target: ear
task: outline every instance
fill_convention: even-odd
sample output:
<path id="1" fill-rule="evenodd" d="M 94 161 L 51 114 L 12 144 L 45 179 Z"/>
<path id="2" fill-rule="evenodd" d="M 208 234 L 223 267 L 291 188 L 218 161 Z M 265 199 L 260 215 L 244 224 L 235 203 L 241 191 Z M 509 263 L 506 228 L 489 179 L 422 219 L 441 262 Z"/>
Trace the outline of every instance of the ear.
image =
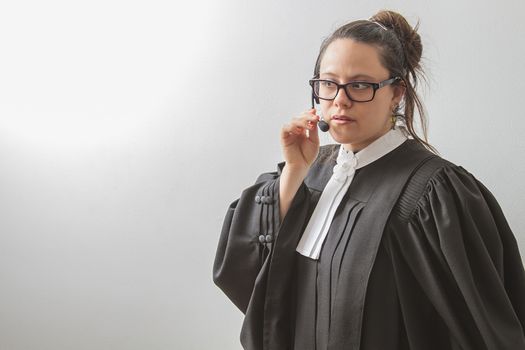
<path id="1" fill-rule="evenodd" d="M 393 104 L 398 105 L 399 105 L 406 91 L 406 87 L 404 81 L 402 81 L 395 85 L 393 87 L 393 96 L 392 100 Z"/>

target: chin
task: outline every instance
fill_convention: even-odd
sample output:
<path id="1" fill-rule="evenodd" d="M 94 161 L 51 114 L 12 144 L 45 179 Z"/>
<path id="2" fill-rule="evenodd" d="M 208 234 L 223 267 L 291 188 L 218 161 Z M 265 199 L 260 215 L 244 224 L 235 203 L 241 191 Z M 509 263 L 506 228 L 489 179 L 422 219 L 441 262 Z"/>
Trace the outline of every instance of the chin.
<path id="1" fill-rule="evenodd" d="M 349 144 L 358 143 L 362 141 L 361 138 L 356 135 L 347 135 L 349 134 L 342 135 L 341 133 L 334 131 L 332 127 L 329 130 L 331 136 L 334 140 L 335 141 L 340 144 Z"/>

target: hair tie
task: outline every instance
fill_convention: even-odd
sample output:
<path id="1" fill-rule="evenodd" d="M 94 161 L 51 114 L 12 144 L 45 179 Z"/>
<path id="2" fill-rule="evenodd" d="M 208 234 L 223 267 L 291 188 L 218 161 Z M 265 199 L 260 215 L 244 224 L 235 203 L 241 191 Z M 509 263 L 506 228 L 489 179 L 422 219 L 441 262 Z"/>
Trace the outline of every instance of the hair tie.
<path id="1" fill-rule="evenodd" d="M 366 20 L 372 23 L 374 23 L 381 27 L 382 29 L 386 31 L 388 30 L 385 26 L 378 22 L 373 20 Z"/>

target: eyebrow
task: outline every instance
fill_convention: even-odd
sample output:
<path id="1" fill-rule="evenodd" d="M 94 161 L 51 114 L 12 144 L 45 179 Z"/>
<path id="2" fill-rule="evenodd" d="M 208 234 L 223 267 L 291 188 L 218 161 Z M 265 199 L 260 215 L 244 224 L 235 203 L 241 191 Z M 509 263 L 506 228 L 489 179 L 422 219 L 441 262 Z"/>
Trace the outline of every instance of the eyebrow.
<path id="1" fill-rule="evenodd" d="M 357 74 L 352 76 L 348 79 L 351 81 L 353 80 L 362 78 L 372 80 L 377 80 L 373 77 L 365 74 Z M 337 77 L 337 75 L 333 73 L 329 72 L 324 72 L 319 74 L 324 76 Z"/>

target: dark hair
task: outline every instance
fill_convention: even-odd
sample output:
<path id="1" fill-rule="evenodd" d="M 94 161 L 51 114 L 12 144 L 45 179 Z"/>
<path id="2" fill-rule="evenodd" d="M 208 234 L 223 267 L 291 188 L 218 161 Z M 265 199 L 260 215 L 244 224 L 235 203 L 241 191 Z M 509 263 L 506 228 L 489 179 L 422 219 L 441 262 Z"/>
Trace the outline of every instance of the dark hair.
<path id="1" fill-rule="evenodd" d="M 320 72 L 320 64 L 327 47 L 335 40 L 345 38 L 376 46 L 379 50 L 380 61 L 393 77 L 400 76 L 403 81 L 399 83 L 404 85 L 406 89 L 402 106 L 408 131 L 412 137 L 433 152 L 438 153 L 427 141 L 427 119 L 424 107 L 416 91 L 417 84 L 420 79 L 426 80 L 420 61 L 422 56 L 422 47 L 421 38 L 417 32 L 419 21 L 413 29 L 403 16 L 393 11 L 382 10 L 367 20 L 359 20 L 348 23 L 338 28 L 327 38 L 322 42 L 314 70 L 314 77 L 318 77 Z M 414 114 L 416 107 L 420 118 L 423 139 L 418 136 L 414 128 Z M 401 107 L 394 112 L 399 112 Z"/>

